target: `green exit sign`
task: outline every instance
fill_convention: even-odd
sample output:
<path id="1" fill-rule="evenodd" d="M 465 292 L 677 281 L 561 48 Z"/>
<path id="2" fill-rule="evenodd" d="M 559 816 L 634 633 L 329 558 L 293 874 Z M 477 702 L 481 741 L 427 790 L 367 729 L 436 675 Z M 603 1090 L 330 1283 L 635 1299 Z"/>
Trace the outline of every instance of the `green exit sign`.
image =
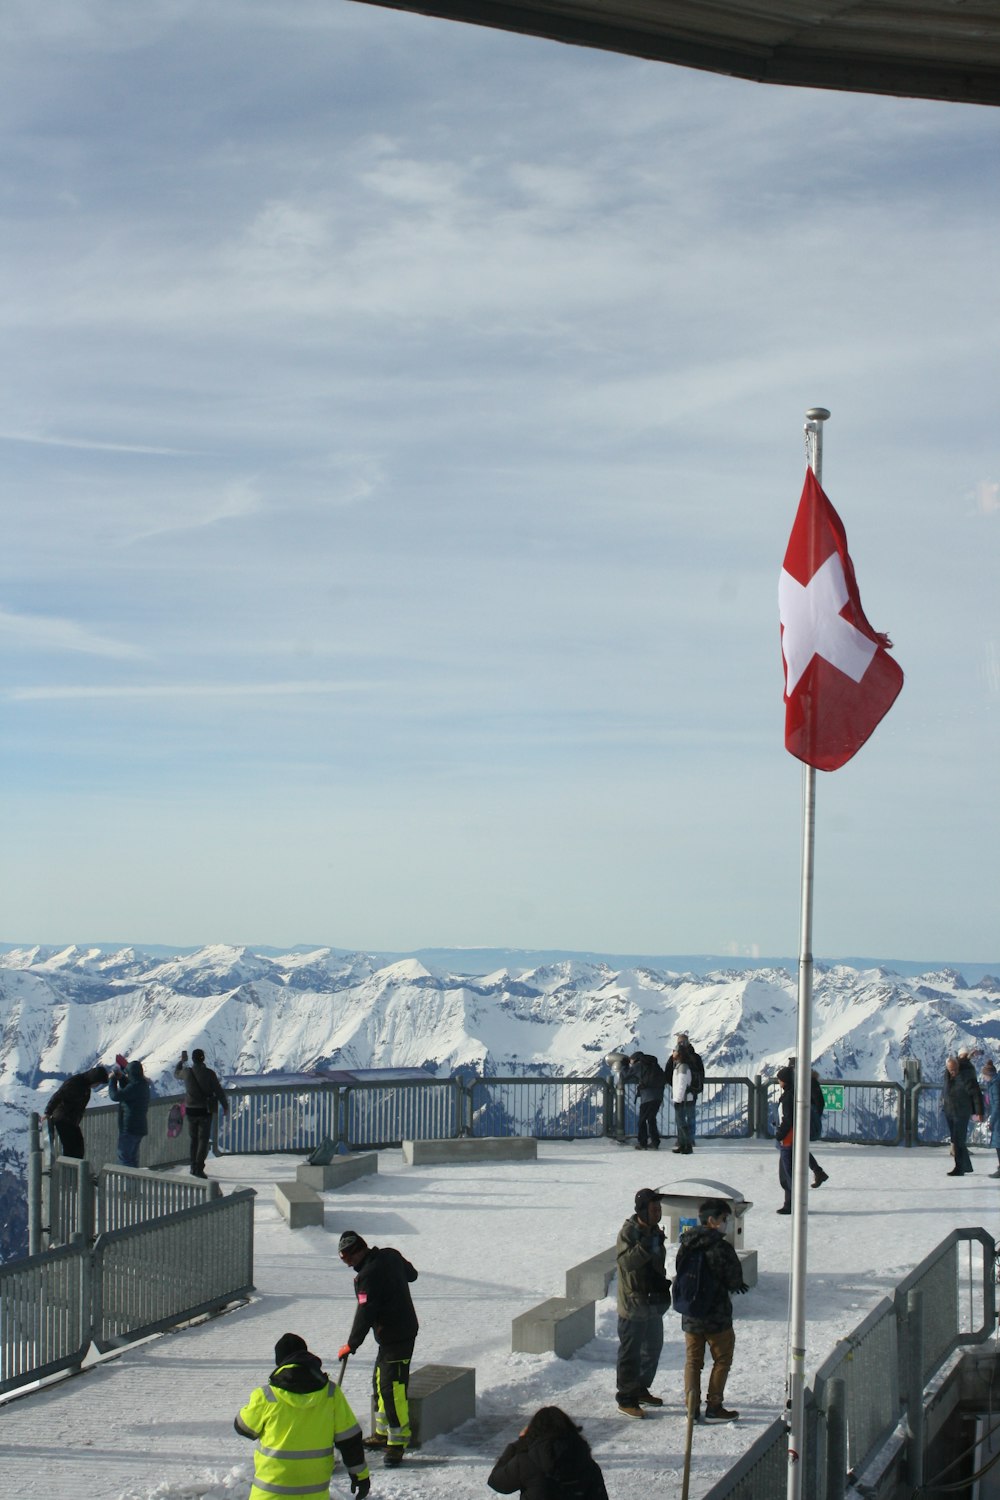
<path id="1" fill-rule="evenodd" d="M 822 1084 L 822 1092 L 824 1097 L 826 1110 L 840 1112 L 844 1111 L 844 1085 Z"/>

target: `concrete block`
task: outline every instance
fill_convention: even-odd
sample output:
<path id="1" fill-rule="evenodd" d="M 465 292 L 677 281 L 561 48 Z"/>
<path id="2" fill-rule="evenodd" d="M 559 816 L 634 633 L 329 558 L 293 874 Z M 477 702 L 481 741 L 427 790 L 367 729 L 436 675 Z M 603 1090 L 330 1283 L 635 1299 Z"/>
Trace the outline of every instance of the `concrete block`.
<path id="1" fill-rule="evenodd" d="M 566 1298 L 576 1302 L 601 1300 L 606 1297 L 617 1270 L 616 1246 L 610 1248 L 567 1270 L 565 1274 L 565 1284 Z"/>
<path id="2" fill-rule="evenodd" d="M 295 1180 L 276 1181 L 274 1188 L 275 1201 L 279 1211 L 292 1229 L 316 1225 L 322 1226 L 324 1222 L 324 1208 L 322 1200 L 313 1189 Z"/>
<path id="3" fill-rule="evenodd" d="M 742 1269 L 744 1281 L 749 1288 L 758 1285 L 758 1252 L 754 1250 L 748 1250 L 740 1249 L 737 1253 Z"/>
<path id="4" fill-rule="evenodd" d="M 318 1192 L 333 1190 L 351 1181 L 378 1172 L 378 1153 L 373 1151 L 337 1157 L 328 1163 L 316 1165 L 307 1162 L 296 1166 L 296 1181 Z"/>
<path id="5" fill-rule="evenodd" d="M 411 1447 L 415 1448 L 435 1437 L 453 1430 L 476 1416 L 475 1368 L 440 1365 L 428 1365 L 411 1370 L 408 1389 L 411 1435 Z M 376 1406 L 373 1398 L 371 1405 L 371 1431 L 376 1427 Z"/>
<path id="6" fill-rule="evenodd" d="M 402 1153 L 404 1163 L 410 1165 L 423 1165 L 486 1161 L 520 1161 L 537 1159 L 537 1140 L 533 1138 L 514 1137 L 478 1138 L 464 1137 L 450 1140 L 403 1140 Z"/>
<path id="7" fill-rule="evenodd" d="M 512 1352 L 541 1353 L 554 1352 L 559 1358 L 568 1358 L 576 1351 L 595 1337 L 595 1306 L 593 1300 L 581 1303 L 567 1298 L 551 1298 L 512 1319 Z"/>

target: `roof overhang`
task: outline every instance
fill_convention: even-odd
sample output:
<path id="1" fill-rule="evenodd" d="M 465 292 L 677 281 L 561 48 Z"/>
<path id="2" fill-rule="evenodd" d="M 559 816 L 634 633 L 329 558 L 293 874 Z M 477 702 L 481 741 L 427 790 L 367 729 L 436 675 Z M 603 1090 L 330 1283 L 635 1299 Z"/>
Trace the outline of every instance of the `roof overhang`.
<path id="1" fill-rule="evenodd" d="M 1000 104 L 1000 0 L 844 0 L 810 4 L 808 0 L 616 0 L 398 0 L 370 0 L 393 8 L 676 64 L 761 82 L 971 103 Z"/>

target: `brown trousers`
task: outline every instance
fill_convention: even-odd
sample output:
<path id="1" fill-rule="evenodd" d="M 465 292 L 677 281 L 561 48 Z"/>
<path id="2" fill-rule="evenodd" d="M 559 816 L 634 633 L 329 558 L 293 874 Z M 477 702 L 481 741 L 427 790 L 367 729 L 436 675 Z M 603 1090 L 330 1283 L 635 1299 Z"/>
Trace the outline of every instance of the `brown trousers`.
<path id="1" fill-rule="evenodd" d="M 693 1391 L 697 1408 L 701 1405 L 701 1375 L 704 1364 L 706 1345 L 712 1355 L 713 1363 L 709 1377 L 706 1406 L 710 1408 L 722 1406 L 726 1381 L 732 1364 L 735 1345 L 735 1330 L 732 1326 L 719 1332 L 706 1334 L 685 1333 L 686 1354 L 685 1373 L 685 1399 Z"/>

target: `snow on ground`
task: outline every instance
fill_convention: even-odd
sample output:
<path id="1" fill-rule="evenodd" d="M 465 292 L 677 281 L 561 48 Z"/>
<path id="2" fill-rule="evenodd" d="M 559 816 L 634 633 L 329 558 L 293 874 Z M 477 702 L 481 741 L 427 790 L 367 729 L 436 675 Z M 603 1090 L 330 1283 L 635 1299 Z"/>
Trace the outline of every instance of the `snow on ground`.
<path id="1" fill-rule="evenodd" d="M 257 1189 L 254 1300 L 233 1312 L 135 1346 L 69 1379 L 4 1405 L 0 1427 L 4 1493 L 27 1500 L 243 1500 L 252 1476 L 252 1445 L 233 1432 L 232 1417 L 272 1367 L 273 1344 L 284 1331 L 300 1332 L 333 1373 L 353 1315 L 351 1276 L 336 1255 L 339 1232 L 354 1227 L 372 1243 L 396 1245 L 420 1270 L 413 1292 L 422 1326 L 414 1362 L 476 1366 L 477 1417 L 453 1434 L 434 1440 L 391 1475 L 374 1460 L 372 1494 L 380 1500 L 456 1500 L 489 1494 L 485 1481 L 495 1457 L 540 1404 L 558 1403 L 582 1423 L 606 1478 L 610 1500 L 625 1500 L 654 1476 L 666 1494 L 680 1493 L 684 1437 L 681 1322 L 669 1312 L 657 1390 L 668 1404 L 641 1423 L 618 1415 L 614 1401 L 615 1307 L 613 1295 L 597 1306 L 597 1337 L 572 1359 L 510 1353 L 511 1318 L 547 1297 L 564 1294 L 564 1270 L 611 1245 L 638 1189 L 704 1177 L 736 1187 L 754 1204 L 746 1219 L 746 1245 L 759 1251 L 760 1284 L 735 1302 L 737 1347 L 726 1399 L 742 1416 L 733 1426 L 695 1429 L 692 1498 L 697 1500 L 774 1418 L 784 1403 L 791 1221 L 778 1216 L 777 1156 L 772 1144 L 754 1141 L 703 1142 L 692 1158 L 637 1152 L 603 1141 L 540 1144 L 537 1163 L 404 1167 L 400 1151 L 379 1152 L 379 1173 L 327 1194 L 325 1226 L 291 1232 L 274 1208 L 272 1183 L 293 1173 L 288 1157 L 215 1158 L 208 1167 L 226 1191 L 247 1184 Z M 1000 1184 L 986 1179 L 997 1163 L 993 1151 L 977 1151 L 975 1176 L 950 1180 L 944 1150 L 816 1145 L 831 1181 L 810 1194 L 808 1332 L 810 1372 L 880 1298 L 955 1227 L 981 1225 L 996 1236 Z M 370 1340 L 348 1365 L 344 1389 L 366 1430 L 373 1350 Z M 338 1467 L 332 1493 L 347 1498 L 350 1485 Z"/>

